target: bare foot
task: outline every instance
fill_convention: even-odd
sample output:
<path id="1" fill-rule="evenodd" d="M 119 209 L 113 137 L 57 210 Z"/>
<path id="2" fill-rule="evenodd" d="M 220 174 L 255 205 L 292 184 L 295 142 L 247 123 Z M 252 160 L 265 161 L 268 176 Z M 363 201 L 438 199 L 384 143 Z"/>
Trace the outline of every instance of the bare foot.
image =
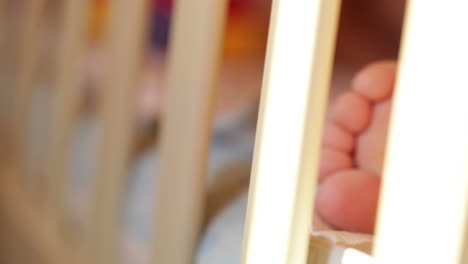
<path id="1" fill-rule="evenodd" d="M 352 83 L 352 88 L 337 99 L 332 109 L 330 117 L 325 126 L 319 175 L 320 185 L 317 196 L 317 211 L 323 219 L 336 228 L 354 232 L 373 233 L 380 183 L 380 178 L 384 156 L 386 136 L 395 74 L 396 64 L 388 61 L 375 63 L 368 66 L 358 74 Z"/>

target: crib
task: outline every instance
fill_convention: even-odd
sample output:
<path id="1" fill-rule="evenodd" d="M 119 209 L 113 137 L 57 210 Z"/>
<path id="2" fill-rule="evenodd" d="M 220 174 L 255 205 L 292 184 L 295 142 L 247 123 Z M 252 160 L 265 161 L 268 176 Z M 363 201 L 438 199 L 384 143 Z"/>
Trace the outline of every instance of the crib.
<path id="1" fill-rule="evenodd" d="M 273 4 L 244 237 L 242 263 L 314 263 L 468 263 L 467 215 L 468 211 L 468 123 L 463 121 L 468 115 L 468 83 L 466 63 L 468 59 L 468 37 L 466 33 L 468 2 L 460 0 L 408 0 L 397 85 L 394 102 L 376 234 L 366 254 L 354 249 L 336 245 L 325 238 L 310 232 L 318 159 L 330 79 L 340 6 L 340 0 L 274 0 Z M 83 101 L 79 95 L 81 58 L 85 48 L 85 34 L 90 0 L 32 0 L 16 1 L 0 0 L 0 17 L 4 22 L 12 19 L 8 6 L 23 2 L 17 27 L 1 25 L 1 79 L 0 138 L 2 142 L 0 156 L 1 187 L 0 212 L 2 233 L 0 258 L 2 263 L 97 263 L 119 263 L 120 218 L 123 189 L 134 142 L 134 116 L 135 78 L 143 48 L 147 0 L 113 0 L 111 4 L 106 44 L 109 61 L 97 108 L 97 119 L 100 127 L 96 152 L 97 166 L 93 172 L 94 180 L 88 224 L 84 229 L 76 230 L 68 213 L 67 194 L 69 187 L 67 152 Z M 226 14 L 227 0 L 177 0 L 169 54 L 167 107 L 160 137 L 161 158 L 155 208 L 156 214 L 150 263 L 185 264 L 192 263 L 203 222 L 206 199 L 205 177 L 213 116 L 214 85 L 219 64 L 220 48 Z M 41 142 L 47 151 L 34 154 L 42 161 L 29 166 L 24 158 L 32 151 L 27 142 L 32 101 L 38 81 L 37 76 L 43 70 L 48 77 L 40 81 L 53 83 L 52 114 L 48 123 L 48 140 Z M 51 60 L 44 62 L 39 56 L 39 26 L 46 12 L 59 12 L 60 35 Z M 49 2 L 61 2 L 62 9 L 47 10 Z M 285 93 L 284 86 L 295 87 Z"/>

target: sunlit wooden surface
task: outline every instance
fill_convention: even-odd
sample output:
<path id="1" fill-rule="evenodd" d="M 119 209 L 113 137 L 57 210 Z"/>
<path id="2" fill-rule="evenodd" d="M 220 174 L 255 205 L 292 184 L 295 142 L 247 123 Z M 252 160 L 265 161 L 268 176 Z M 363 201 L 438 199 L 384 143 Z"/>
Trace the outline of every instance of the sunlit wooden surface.
<path id="1" fill-rule="evenodd" d="M 384 172 L 383 190 L 378 223 L 375 253 L 378 263 L 445 263 L 449 264 L 462 263 L 461 257 L 468 249 L 464 235 L 466 235 L 468 190 L 468 71 L 468 37 L 466 33 L 468 5 L 468 1 L 449 0 L 444 2 L 420 0 L 410 0 L 407 15 L 396 91 L 394 98 L 386 165 Z"/>
<path id="2" fill-rule="evenodd" d="M 321 135 L 328 94 L 340 5 L 340 1 L 334 0 L 323 1 L 277 0 L 273 2 L 273 10 L 264 82 L 255 150 L 255 154 L 250 191 L 242 263 L 248 264 L 267 263 L 305 263 L 307 255 L 309 233 L 312 216 L 313 203 Z"/>

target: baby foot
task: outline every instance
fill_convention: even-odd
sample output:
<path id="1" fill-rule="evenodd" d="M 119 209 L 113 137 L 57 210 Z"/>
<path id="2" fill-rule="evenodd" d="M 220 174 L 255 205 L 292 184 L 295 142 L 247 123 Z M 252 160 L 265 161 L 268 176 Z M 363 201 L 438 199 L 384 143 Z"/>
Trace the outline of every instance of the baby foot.
<path id="1" fill-rule="evenodd" d="M 354 232 L 373 233 L 377 204 L 379 194 L 380 178 L 385 151 L 386 137 L 396 66 L 395 62 L 379 62 L 370 65 L 360 72 L 352 82 L 352 88 L 338 98 L 332 109 L 330 117 L 325 126 L 320 165 L 319 176 L 320 186 L 318 190 L 316 204 L 317 211 L 324 220 L 336 228 Z"/>

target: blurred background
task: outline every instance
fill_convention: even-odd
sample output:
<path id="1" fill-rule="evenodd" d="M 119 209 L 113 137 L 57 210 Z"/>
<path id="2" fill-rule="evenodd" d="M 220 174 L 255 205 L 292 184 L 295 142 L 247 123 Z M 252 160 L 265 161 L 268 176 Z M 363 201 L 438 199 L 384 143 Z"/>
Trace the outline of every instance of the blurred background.
<path id="1" fill-rule="evenodd" d="M 239 263 L 243 226 L 254 143 L 257 111 L 260 94 L 268 33 L 271 4 L 271 0 L 230 0 L 222 51 L 222 60 L 219 71 L 213 138 L 207 178 L 209 186 L 206 223 L 201 240 L 196 262 L 204 264 L 219 263 Z M 25 59 L 37 61 L 29 80 L 34 89 L 26 113 L 28 124 L 24 128 L 26 151 L 26 171 L 22 180 L 28 193 L 32 195 L 39 206 L 48 192 L 45 171 L 47 147 L 50 142 L 51 101 L 55 92 L 56 65 L 61 28 L 63 24 L 63 0 L 44 0 L 44 9 L 37 14 L 40 18 L 27 29 L 29 7 L 43 0 L 3 0 L 0 6 L 0 79 L 2 86 L 0 90 L 0 137 L 2 141 L 0 162 L 8 160 L 12 151 L 5 140 L 11 123 L 21 116 L 15 105 L 15 89 L 17 73 Z M 166 65 L 170 44 L 171 21 L 174 5 L 173 0 L 148 0 L 148 18 L 146 22 L 145 47 L 140 61 L 137 82 L 135 86 L 135 134 L 123 205 L 122 222 L 122 258 L 124 263 L 147 263 L 151 233 L 155 174 L 158 168 L 158 134 L 165 102 L 166 80 Z M 73 129 L 73 138 L 70 144 L 67 159 L 70 164 L 67 176 L 72 184 L 68 195 L 69 213 L 75 221 L 73 234 L 79 241 L 80 233 L 85 227 L 90 201 L 89 195 L 93 181 L 92 176 L 96 163 L 97 130 L 96 109 L 100 101 L 100 92 L 106 69 L 106 31 L 110 0 L 91 0 L 88 19 L 86 49 L 81 59 L 80 90 L 80 115 Z M 397 58 L 404 4 L 404 0 L 344 0 L 341 15 L 330 101 L 341 91 L 347 88 L 353 75 L 366 64 L 376 60 Z M 12 243 L 3 246 L 4 255 L 14 254 L 19 263 L 40 263 L 34 255 L 27 257 L 26 252 L 31 252 L 13 230 L 4 230 L 11 241 L 17 240 L 18 244 Z M 37 56 L 24 56 L 19 53 L 24 45 L 30 45 L 38 49 Z M 38 35 L 38 41 L 30 44 L 24 36 L 26 29 Z M 284 87 L 286 92 L 295 87 Z"/>

